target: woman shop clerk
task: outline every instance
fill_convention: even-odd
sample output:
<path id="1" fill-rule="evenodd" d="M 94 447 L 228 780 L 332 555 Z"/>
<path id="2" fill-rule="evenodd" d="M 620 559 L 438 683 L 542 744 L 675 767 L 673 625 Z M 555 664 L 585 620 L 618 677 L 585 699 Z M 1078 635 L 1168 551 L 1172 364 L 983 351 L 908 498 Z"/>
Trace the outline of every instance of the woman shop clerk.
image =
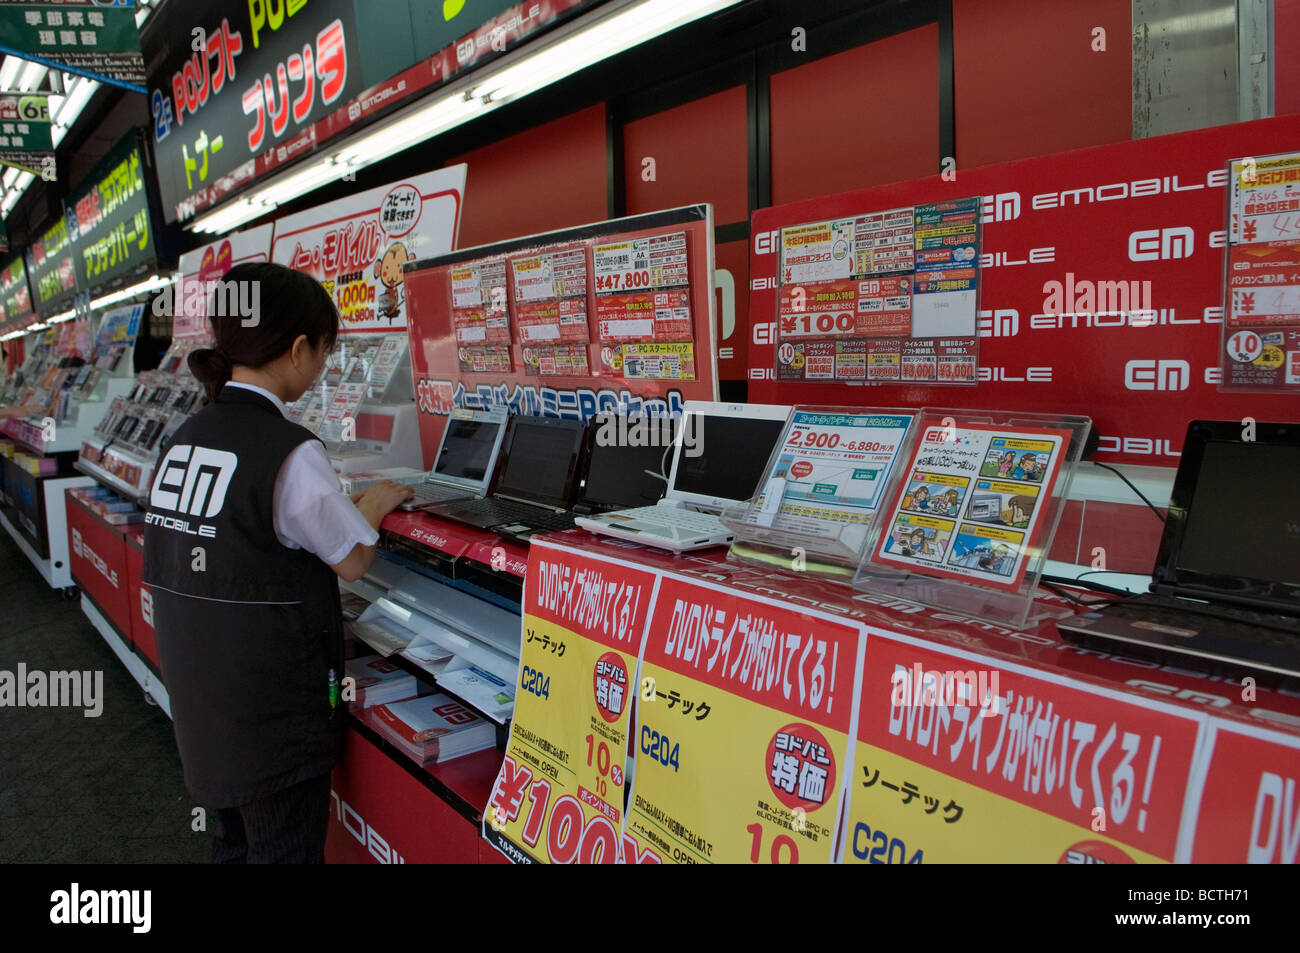
<path id="1" fill-rule="evenodd" d="M 179 428 L 162 452 L 152 487 L 145 531 L 145 582 L 151 586 L 160 668 L 170 701 L 186 786 L 196 802 L 206 808 L 215 862 L 322 862 L 326 834 L 331 770 L 341 745 L 343 716 L 336 708 L 343 671 L 339 577 L 354 581 L 371 566 L 381 519 L 412 493 L 409 489 L 387 481 L 352 499 L 343 494 L 321 443 L 310 431 L 284 418 L 284 407 L 310 388 L 326 363 L 339 328 L 337 311 L 321 285 L 307 275 L 273 264 L 242 264 L 226 272 L 225 282 L 256 282 L 235 300 L 256 301 L 254 316 L 211 316 L 215 347 L 190 353 L 189 366 L 208 391 L 205 406 Z"/>

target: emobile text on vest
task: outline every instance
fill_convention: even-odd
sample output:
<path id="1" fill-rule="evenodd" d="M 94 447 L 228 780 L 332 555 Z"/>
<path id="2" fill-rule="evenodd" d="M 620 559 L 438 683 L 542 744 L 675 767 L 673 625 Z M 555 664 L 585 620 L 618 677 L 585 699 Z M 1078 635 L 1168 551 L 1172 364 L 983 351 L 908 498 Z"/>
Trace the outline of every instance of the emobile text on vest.
<path id="1" fill-rule="evenodd" d="M 235 453 L 187 444 L 171 446 L 160 464 L 150 495 L 150 511 L 145 518 L 147 523 L 190 535 L 208 538 L 216 538 L 216 526 L 201 521 L 216 516 L 222 509 L 226 494 L 238 463 L 238 457 Z"/>

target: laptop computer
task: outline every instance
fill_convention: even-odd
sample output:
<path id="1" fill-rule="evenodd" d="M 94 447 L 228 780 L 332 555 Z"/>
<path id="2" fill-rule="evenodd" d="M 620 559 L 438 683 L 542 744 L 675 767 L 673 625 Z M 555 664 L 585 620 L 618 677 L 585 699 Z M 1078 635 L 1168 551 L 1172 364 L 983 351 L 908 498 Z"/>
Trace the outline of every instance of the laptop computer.
<path id="1" fill-rule="evenodd" d="M 1300 465 L 1300 424 L 1255 424 L 1253 439 L 1244 439 L 1241 421 L 1195 421 L 1189 425 L 1168 511 L 1150 592 L 1057 622 L 1063 638 L 1095 649 L 1143 657 L 1234 676 L 1249 675 L 1262 682 L 1300 687 L 1300 495 L 1296 491 Z"/>
<path id="2" fill-rule="evenodd" d="M 540 530 L 571 529 L 569 513 L 576 496 L 584 447 L 585 427 L 581 421 L 524 415 L 510 416 L 503 448 L 504 461 L 496 489 L 485 499 L 453 501 L 424 508 L 430 514 L 485 529 L 506 525 L 524 525 Z"/>
<path id="3" fill-rule="evenodd" d="M 687 401 L 683 409 L 683 421 L 674 443 L 668 493 L 654 505 L 622 510 L 596 516 L 577 516 L 577 525 L 594 532 L 678 552 L 731 543 L 735 535 L 717 516 L 725 507 L 749 500 L 754 494 L 791 411 L 790 406 Z"/>
<path id="4" fill-rule="evenodd" d="M 610 415 L 597 415 L 588 423 L 586 465 L 577 500 L 571 510 L 563 514 L 548 514 L 544 526 L 536 526 L 527 520 L 492 527 L 493 532 L 525 542 L 537 532 L 574 528 L 576 516 L 596 514 L 656 503 L 663 496 L 667 486 L 666 477 L 661 475 L 665 461 L 672 446 L 675 429 L 672 420 L 645 418 L 646 425 L 640 436 L 646 436 L 655 442 L 651 446 L 631 446 L 627 440 L 609 442 L 603 438 L 609 434 L 618 434 L 618 427 L 609 427 Z M 642 418 L 625 418 L 633 428 Z"/>
<path id="5" fill-rule="evenodd" d="M 497 408 L 490 411 L 455 409 L 448 421 L 439 445 L 434 466 L 423 483 L 412 487 L 415 495 L 398 507 L 403 510 L 412 510 L 443 502 L 484 497 L 487 493 L 504 438 L 508 416 L 505 408 Z"/>

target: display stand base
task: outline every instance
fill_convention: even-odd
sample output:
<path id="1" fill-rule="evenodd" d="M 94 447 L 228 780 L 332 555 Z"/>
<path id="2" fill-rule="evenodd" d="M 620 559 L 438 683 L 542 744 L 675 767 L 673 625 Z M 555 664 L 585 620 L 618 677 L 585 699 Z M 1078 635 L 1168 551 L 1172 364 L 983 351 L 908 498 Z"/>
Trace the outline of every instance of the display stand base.
<path id="1" fill-rule="evenodd" d="M 148 696 L 171 718 L 169 695 L 161 681 L 150 671 L 147 665 L 128 647 L 114 628 L 90 599 L 83 593 L 81 599 L 81 609 L 88 619 Z"/>
<path id="2" fill-rule="evenodd" d="M 821 578 L 848 584 L 852 582 L 856 569 L 856 556 L 848 555 L 842 564 L 829 559 L 823 553 L 806 552 L 797 547 L 793 549 L 750 540 L 746 541 L 737 540 L 728 551 L 727 561 L 758 566 L 769 569 L 774 568 L 796 574 L 810 572 Z"/>
<path id="3" fill-rule="evenodd" d="M 919 574 L 868 571 L 864 569 L 853 583 L 856 588 L 873 593 L 943 609 L 959 614 L 996 623 L 1011 629 L 1022 630 L 1036 627 L 1044 621 L 1072 616 L 1073 609 L 1026 596 L 1018 592 L 1005 592 L 933 578 Z"/>

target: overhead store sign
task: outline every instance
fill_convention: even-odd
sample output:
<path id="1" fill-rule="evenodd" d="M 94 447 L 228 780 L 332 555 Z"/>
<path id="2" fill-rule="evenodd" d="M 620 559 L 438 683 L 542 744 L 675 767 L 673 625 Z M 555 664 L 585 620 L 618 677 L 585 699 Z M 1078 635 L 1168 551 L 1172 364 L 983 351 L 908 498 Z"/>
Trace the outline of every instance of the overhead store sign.
<path id="1" fill-rule="evenodd" d="M 40 176 L 46 167 L 52 168 L 48 161 L 54 158 L 48 97 L 42 95 L 0 94 L 0 162 Z"/>
<path id="2" fill-rule="evenodd" d="M 71 240 L 75 243 L 75 268 L 81 288 L 93 293 L 121 277 L 143 272 L 156 258 L 142 155 L 134 132 L 130 132 L 103 158 L 83 184 L 83 191 L 69 198 L 68 219 Z"/>
<path id="3" fill-rule="evenodd" d="M 16 254 L 0 271 L 0 294 L 2 294 L 6 328 L 17 327 L 35 317 L 31 295 L 27 280 L 27 272 L 22 254 Z"/>
<path id="4" fill-rule="evenodd" d="M 76 269 L 74 265 L 73 250 L 66 217 L 63 217 L 27 249 L 26 258 L 37 313 L 44 319 L 70 309 L 78 291 Z"/>
<path id="5" fill-rule="evenodd" d="M 139 86 L 145 79 L 144 61 L 141 53 L 134 0 L 62 0 L 56 3 L 29 3 L 0 0 L 0 51 L 39 61 L 68 71 L 90 74 L 97 79 L 143 91 Z"/>
<path id="6" fill-rule="evenodd" d="M 382 15 L 360 0 L 249 0 L 193 0 L 184 4 L 167 4 L 154 16 L 143 40 L 149 69 L 148 90 L 161 193 L 167 221 L 186 220 L 242 190 L 264 176 L 315 151 L 326 142 L 427 91 L 513 45 L 575 9 L 593 5 L 600 0 L 463 0 L 438 4 L 399 0 L 386 4 Z"/>

